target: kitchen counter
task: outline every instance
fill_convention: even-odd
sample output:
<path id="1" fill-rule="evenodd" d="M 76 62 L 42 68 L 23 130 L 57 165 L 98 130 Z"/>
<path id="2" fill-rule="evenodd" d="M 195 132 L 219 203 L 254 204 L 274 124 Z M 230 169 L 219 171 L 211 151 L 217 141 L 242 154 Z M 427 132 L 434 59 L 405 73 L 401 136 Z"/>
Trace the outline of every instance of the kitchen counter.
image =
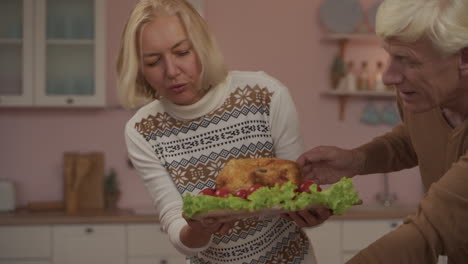
<path id="1" fill-rule="evenodd" d="M 125 223 L 153 223 L 158 222 L 157 216 L 154 214 L 138 214 L 133 211 L 135 210 L 127 209 L 122 209 L 113 211 L 99 210 L 95 210 L 83 211 L 73 215 L 69 215 L 62 211 L 36 212 L 31 212 L 23 210 L 7 213 L 0 213 L 0 226 L 5 225 L 35 225 L 70 224 L 102 224 Z"/>
<path id="2" fill-rule="evenodd" d="M 87 211 L 74 215 L 68 215 L 62 211 L 40 212 L 31 212 L 24 210 L 20 210 L 16 212 L 6 213 L 0 213 L 0 225 L 35 225 L 70 224 L 109 224 L 118 223 L 122 224 L 129 223 L 158 223 L 157 215 L 149 209 L 145 210 L 121 209 L 120 210 L 110 211 L 101 210 L 97 211 Z M 332 216 L 330 220 L 364 220 L 387 219 L 403 219 L 408 215 L 416 212 L 416 207 L 404 207 L 396 206 L 392 207 L 372 206 L 364 206 L 356 206 L 349 210 L 344 214 L 340 216 Z"/>

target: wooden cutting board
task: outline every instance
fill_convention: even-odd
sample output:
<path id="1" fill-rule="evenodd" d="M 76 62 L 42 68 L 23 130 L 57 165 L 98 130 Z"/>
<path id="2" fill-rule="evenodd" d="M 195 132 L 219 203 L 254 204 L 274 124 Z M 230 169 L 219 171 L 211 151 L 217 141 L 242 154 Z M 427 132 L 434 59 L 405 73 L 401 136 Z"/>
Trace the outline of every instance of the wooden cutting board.
<path id="1" fill-rule="evenodd" d="M 103 191 L 104 167 L 104 153 L 100 152 L 84 153 L 68 152 L 64 154 L 64 195 L 67 212 L 72 213 L 76 213 L 81 210 L 96 209 L 104 209 L 104 195 Z"/>

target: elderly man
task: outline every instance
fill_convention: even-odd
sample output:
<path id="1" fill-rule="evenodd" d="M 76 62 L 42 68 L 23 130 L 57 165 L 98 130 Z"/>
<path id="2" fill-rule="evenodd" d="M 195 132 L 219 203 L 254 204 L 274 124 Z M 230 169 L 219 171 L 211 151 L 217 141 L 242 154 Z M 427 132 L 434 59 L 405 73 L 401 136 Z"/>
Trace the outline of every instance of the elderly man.
<path id="1" fill-rule="evenodd" d="M 335 182 L 341 177 L 394 171 L 419 166 L 422 181 L 427 191 L 420 203 L 417 213 L 408 217 L 402 226 L 378 240 L 355 256 L 349 263 L 436 263 L 439 255 L 447 255 L 450 263 L 468 263 L 468 0 L 384 0 L 378 10 L 376 30 L 390 59 L 388 67 L 383 77 L 384 84 L 396 87 L 397 100 L 403 122 L 388 133 L 374 139 L 365 145 L 349 150 L 326 146 L 317 147 L 305 153 L 297 161 L 303 165 L 306 176 L 321 184 Z"/>

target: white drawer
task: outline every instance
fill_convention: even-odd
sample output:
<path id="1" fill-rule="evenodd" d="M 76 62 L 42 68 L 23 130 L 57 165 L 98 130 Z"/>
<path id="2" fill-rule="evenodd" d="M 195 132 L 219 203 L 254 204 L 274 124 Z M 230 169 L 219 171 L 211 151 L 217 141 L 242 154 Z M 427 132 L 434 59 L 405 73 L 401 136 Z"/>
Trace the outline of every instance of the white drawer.
<path id="1" fill-rule="evenodd" d="M 348 251 L 358 251 L 366 247 L 373 242 L 387 233 L 393 230 L 403 222 L 399 219 L 394 220 L 348 220 L 343 222 L 343 250 Z"/>
<path id="2" fill-rule="evenodd" d="M 178 252 L 170 242 L 167 234 L 162 231 L 160 225 L 156 224 L 133 224 L 127 226 L 128 244 L 128 256 L 184 256 Z"/>
<path id="3" fill-rule="evenodd" d="M 126 264 L 186 264 L 186 260 L 184 256 L 181 256 L 177 257 L 135 257 L 129 258 L 128 263 Z"/>
<path id="4" fill-rule="evenodd" d="M 4 226 L 0 228 L 0 259 L 25 258 L 51 258 L 51 227 L 47 226 Z"/>
<path id="5" fill-rule="evenodd" d="M 343 254 L 343 258 L 341 262 L 339 263 L 346 263 L 348 261 L 358 253 L 360 251 L 355 251 L 357 252 L 348 252 Z"/>
<path id="6" fill-rule="evenodd" d="M 0 264 L 51 264 L 53 263 L 49 261 L 33 260 L 0 260 Z"/>
<path id="7" fill-rule="evenodd" d="M 310 228 L 304 228 L 313 246 L 316 257 L 318 263 L 331 264 L 337 264 L 341 262 L 341 221 L 327 221 L 319 226 Z"/>
<path id="8" fill-rule="evenodd" d="M 54 247 L 53 262 L 57 264 L 109 263 L 116 264 L 126 264 L 126 234 L 125 225 L 58 225 L 53 228 Z"/>

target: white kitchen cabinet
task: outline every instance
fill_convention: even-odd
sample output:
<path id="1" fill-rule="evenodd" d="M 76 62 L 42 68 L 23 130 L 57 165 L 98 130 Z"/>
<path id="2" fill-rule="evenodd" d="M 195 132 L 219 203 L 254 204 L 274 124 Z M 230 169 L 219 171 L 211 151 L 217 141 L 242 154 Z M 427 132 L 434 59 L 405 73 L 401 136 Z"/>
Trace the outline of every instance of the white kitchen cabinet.
<path id="1" fill-rule="evenodd" d="M 2 0 L 0 3 L 0 106 L 28 106 L 33 104 L 33 71 L 34 67 L 33 63 L 34 37 L 34 32 L 33 28 L 34 22 L 34 0 Z"/>
<path id="2" fill-rule="evenodd" d="M 0 264 L 51 264 L 51 262 L 49 261 L 43 261 L 25 260 L 10 260 L 4 261 L 0 260 Z"/>
<path id="3" fill-rule="evenodd" d="M 342 241 L 343 259 L 343 263 L 376 240 L 395 229 L 402 224 L 402 220 L 398 219 L 386 219 L 382 220 L 349 220 L 343 221 L 342 232 Z"/>
<path id="4" fill-rule="evenodd" d="M 91 264 L 100 264 L 104 263 L 121 264 L 126 264 L 126 234 L 125 225 L 58 225 L 53 227 L 53 263 L 68 264 L 80 264 L 84 263 Z"/>
<path id="5" fill-rule="evenodd" d="M 105 40 L 106 36 L 105 23 L 105 0 L 1 0 L 0 5 L 0 106 L 64 106 L 97 107 L 105 105 Z"/>
<path id="6" fill-rule="evenodd" d="M 144 264 L 148 263 L 157 264 L 185 264 L 185 256 L 179 253 L 169 241 L 167 235 L 161 229 L 160 225 L 156 224 L 131 224 L 127 226 L 128 246 L 128 264 Z"/>
<path id="7" fill-rule="evenodd" d="M 51 228 L 50 226 L 16 226 L 12 227 L 8 226 L 2 226 L 0 229 L 0 263 L 50 263 L 52 249 Z"/>
<path id="8" fill-rule="evenodd" d="M 318 263 L 340 263 L 341 259 L 341 232 L 342 226 L 341 221 L 331 221 L 326 222 L 319 226 L 312 228 L 307 228 L 306 232 L 314 248 L 314 250 Z"/>
<path id="9" fill-rule="evenodd" d="M 358 251 L 366 247 L 373 242 L 387 233 L 393 230 L 400 225 L 401 225 L 402 221 L 400 220 L 347 220 L 343 222 L 343 251 Z"/>
<path id="10" fill-rule="evenodd" d="M 185 256 L 184 258 L 180 257 L 131 257 L 133 258 L 129 258 L 127 264 L 184 264 L 186 263 Z"/>

